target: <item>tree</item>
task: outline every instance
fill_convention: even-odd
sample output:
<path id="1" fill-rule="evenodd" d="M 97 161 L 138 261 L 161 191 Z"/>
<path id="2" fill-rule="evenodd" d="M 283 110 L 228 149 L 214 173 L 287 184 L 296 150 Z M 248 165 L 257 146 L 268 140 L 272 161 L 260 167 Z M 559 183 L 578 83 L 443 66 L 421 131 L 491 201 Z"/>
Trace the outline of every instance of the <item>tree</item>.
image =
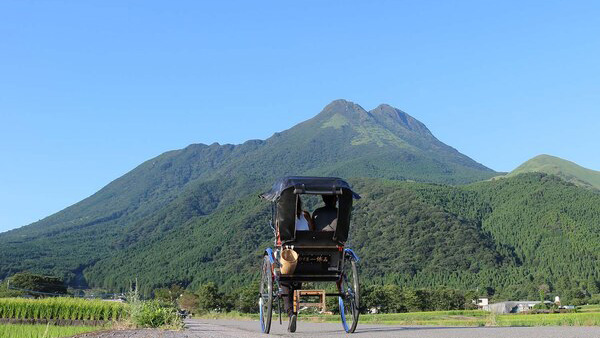
<path id="1" fill-rule="evenodd" d="M 548 284 L 542 284 L 538 286 L 540 300 L 542 303 L 546 300 L 546 296 L 550 290 L 550 288 Z"/>
<path id="2" fill-rule="evenodd" d="M 197 292 L 198 298 L 198 309 L 201 311 L 215 311 L 220 312 L 223 308 L 223 294 L 220 293 L 216 285 L 212 282 L 208 282 L 200 286 L 199 290 Z"/>
<path id="3" fill-rule="evenodd" d="M 17 290 L 8 288 L 9 284 L 9 280 L 7 279 L 0 283 L 0 298 L 17 297 L 21 296 L 25 293 L 24 292 Z"/>
<path id="4" fill-rule="evenodd" d="M 597 282 L 593 279 L 595 278 L 590 277 L 587 282 L 587 290 L 590 295 L 598 294 L 600 293 L 600 289 Z"/>
<path id="5" fill-rule="evenodd" d="M 174 283 L 170 288 L 160 288 L 154 290 L 154 296 L 157 300 L 165 302 L 174 304 L 179 297 L 183 294 L 184 290 L 182 287 Z"/>
<path id="6" fill-rule="evenodd" d="M 259 309 L 258 308 L 258 290 L 259 288 L 257 283 L 252 283 L 251 285 L 238 289 L 235 295 L 235 309 L 240 312 L 245 313 L 257 313 Z"/>
<path id="7" fill-rule="evenodd" d="M 63 280 L 57 277 L 34 274 L 26 272 L 22 272 L 14 275 L 9 280 L 11 288 L 16 288 L 35 297 L 42 297 L 48 295 L 59 295 L 67 293 L 67 288 L 64 283 Z"/>
<path id="8" fill-rule="evenodd" d="M 460 292 L 456 290 L 448 289 L 438 289 L 430 292 L 430 303 L 434 310 L 446 310 L 463 309 L 465 305 L 465 295 Z"/>
<path id="9" fill-rule="evenodd" d="M 561 303 L 565 304 L 572 305 L 580 305 L 584 304 L 585 295 L 580 288 L 573 288 L 568 290 L 565 293 L 565 300 Z"/>
<path id="10" fill-rule="evenodd" d="M 361 302 L 363 308 L 363 312 L 369 312 L 372 310 L 383 313 L 395 312 L 395 306 L 400 305 L 396 303 L 396 297 L 401 291 L 399 287 L 387 285 L 372 285 L 363 288 Z"/>
<path id="11" fill-rule="evenodd" d="M 199 307 L 199 297 L 195 294 L 185 290 L 177 300 L 178 307 L 193 314 L 197 312 Z"/>

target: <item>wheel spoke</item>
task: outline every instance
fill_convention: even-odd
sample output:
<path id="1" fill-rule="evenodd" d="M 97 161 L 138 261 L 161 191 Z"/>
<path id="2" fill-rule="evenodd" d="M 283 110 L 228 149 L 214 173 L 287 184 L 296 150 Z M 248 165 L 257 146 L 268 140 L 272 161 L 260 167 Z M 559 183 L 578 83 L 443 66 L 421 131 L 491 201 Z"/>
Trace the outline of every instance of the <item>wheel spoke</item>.
<path id="1" fill-rule="evenodd" d="M 272 313 L 273 295 L 273 281 L 271 273 L 271 264 L 269 259 L 266 255 L 263 258 L 263 264 L 261 281 L 260 286 L 260 290 L 258 295 L 259 300 L 260 318 L 261 329 L 263 333 L 269 333 L 271 324 Z"/>
<path id="2" fill-rule="evenodd" d="M 342 280 L 340 286 L 340 293 L 343 295 L 339 298 L 340 312 L 343 326 L 345 331 L 352 334 L 356 328 L 359 315 L 359 307 L 358 303 L 359 299 L 359 287 L 356 263 L 352 258 L 346 256 L 346 261 L 343 268 Z"/>

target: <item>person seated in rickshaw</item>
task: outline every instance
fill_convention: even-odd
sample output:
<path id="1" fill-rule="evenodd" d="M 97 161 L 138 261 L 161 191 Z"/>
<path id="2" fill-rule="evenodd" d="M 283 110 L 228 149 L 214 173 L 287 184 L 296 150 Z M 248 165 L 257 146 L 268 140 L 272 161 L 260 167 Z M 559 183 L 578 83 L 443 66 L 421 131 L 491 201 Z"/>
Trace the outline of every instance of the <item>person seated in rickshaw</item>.
<path id="1" fill-rule="evenodd" d="M 313 216 L 314 228 L 317 231 L 336 231 L 337 222 L 338 210 L 336 206 L 337 202 L 337 195 L 322 195 L 323 202 L 325 203 L 325 206 L 317 209 L 313 212 Z"/>
<path id="2" fill-rule="evenodd" d="M 302 202 L 299 195 L 297 199 L 296 222 L 296 231 L 310 231 L 308 230 L 314 231 L 315 227 L 312 219 L 309 212 L 302 209 Z"/>

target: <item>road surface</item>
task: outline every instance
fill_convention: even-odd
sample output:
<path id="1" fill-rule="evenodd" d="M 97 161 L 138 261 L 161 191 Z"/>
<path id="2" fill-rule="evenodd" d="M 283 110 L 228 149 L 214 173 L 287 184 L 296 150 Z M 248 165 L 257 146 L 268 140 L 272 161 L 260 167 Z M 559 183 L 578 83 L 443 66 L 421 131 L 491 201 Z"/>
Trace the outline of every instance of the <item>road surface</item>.
<path id="1" fill-rule="evenodd" d="M 394 337 L 427 338 L 509 338 L 513 337 L 518 338 L 596 338 L 600 337 L 600 327 L 479 327 L 473 328 L 381 325 L 359 324 L 355 333 L 350 336 L 346 335 L 342 328 L 341 323 L 314 323 L 298 321 L 297 333 L 287 333 L 287 322 L 280 326 L 278 321 L 274 321 L 269 336 L 260 333 L 259 323 L 254 321 L 209 320 L 192 319 L 186 321 L 186 329 L 181 331 L 139 330 L 114 331 L 102 333 L 83 334 L 76 337 L 103 338 L 228 338 L 234 337 L 245 338 L 287 337 L 302 338 L 316 337 L 320 338 L 339 337 L 357 338 L 362 337 L 379 337 L 383 338 Z"/>

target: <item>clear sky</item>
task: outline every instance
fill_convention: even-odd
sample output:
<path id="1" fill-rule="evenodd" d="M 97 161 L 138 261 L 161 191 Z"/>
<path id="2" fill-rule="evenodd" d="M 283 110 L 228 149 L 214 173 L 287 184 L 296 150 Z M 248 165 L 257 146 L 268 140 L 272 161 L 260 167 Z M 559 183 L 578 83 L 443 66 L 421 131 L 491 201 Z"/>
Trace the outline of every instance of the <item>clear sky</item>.
<path id="1" fill-rule="evenodd" d="M 370 110 L 382 102 L 394 105 L 422 121 L 439 139 L 494 170 L 509 171 L 536 154 L 548 153 L 600 171 L 600 2 L 596 1 L 241 1 L 50 1 L 6 0 L 0 3 L 0 231 L 18 227 L 42 218 L 88 196 L 142 162 L 165 151 L 196 143 L 240 143 L 248 139 L 263 139 L 317 114 L 330 101 L 344 97 Z"/>

